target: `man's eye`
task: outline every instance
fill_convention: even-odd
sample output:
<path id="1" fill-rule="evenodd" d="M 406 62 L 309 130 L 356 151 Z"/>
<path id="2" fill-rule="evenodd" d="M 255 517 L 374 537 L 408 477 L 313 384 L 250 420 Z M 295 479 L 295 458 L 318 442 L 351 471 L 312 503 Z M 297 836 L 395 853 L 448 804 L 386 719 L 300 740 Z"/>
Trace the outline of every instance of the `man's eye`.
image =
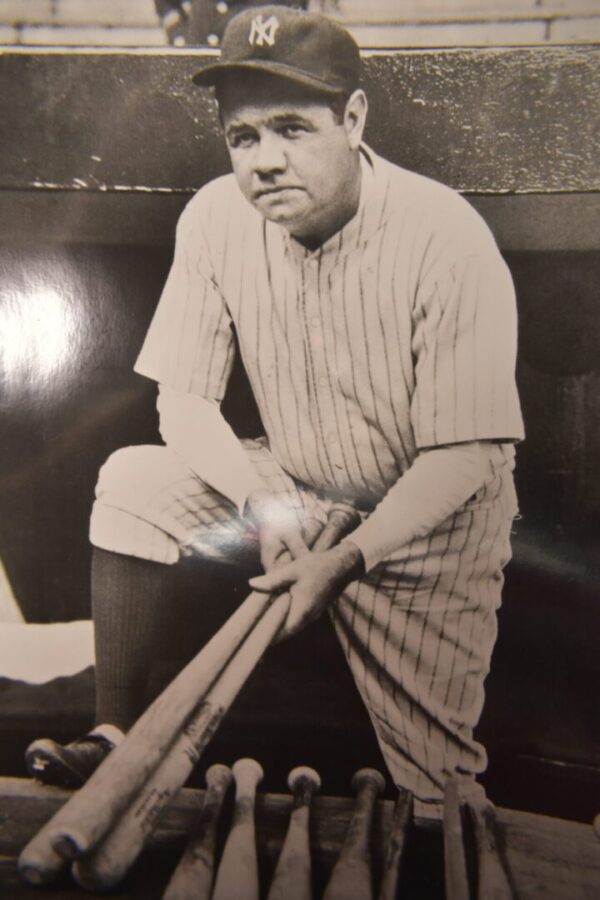
<path id="1" fill-rule="evenodd" d="M 251 146 L 255 139 L 254 135 L 249 132 L 243 132 L 234 135 L 229 138 L 230 146 L 235 149 L 243 149 Z"/>
<path id="2" fill-rule="evenodd" d="M 299 136 L 305 129 L 302 125 L 298 124 L 288 124 L 281 127 L 281 134 L 286 138 L 294 138 Z"/>

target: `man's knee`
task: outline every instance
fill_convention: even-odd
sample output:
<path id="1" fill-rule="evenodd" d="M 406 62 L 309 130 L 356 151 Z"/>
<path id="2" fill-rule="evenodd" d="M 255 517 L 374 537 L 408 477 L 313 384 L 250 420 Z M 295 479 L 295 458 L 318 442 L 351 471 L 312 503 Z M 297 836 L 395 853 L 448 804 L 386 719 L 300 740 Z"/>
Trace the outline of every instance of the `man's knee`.
<path id="1" fill-rule="evenodd" d="M 181 546 L 188 540 L 186 529 L 169 510 L 165 498 L 171 495 L 173 485 L 192 475 L 166 446 L 140 445 L 124 447 L 112 453 L 100 470 L 96 490 L 96 497 L 90 523 L 90 540 L 94 546 L 124 554 L 170 564 L 178 562 Z"/>
<path id="2" fill-rule="evenodd" d="M 158 445 L 138 445 L 121 448 L 112 453 L 100 469 L 95 494 L 99 498 L 104 494 L 145 496 L 152 493 L 175 477 L 181 476 L 182 465 L 167 447 Z"/>
<path id="3" fill-rule="evenodd" d="M 177 562 L 181 554 L 195 553 L 211 559 L 227 562 L 246 554 L 247 537 L 244 525 L 238 518 L 233 506 L 191 471 L 186 464 L 166 447 L 142 445 L 124 448 L 113 453 L 100 470 L 90 527 L 90 541 L 97 547 L 143 558 L 168 563 Z"/>

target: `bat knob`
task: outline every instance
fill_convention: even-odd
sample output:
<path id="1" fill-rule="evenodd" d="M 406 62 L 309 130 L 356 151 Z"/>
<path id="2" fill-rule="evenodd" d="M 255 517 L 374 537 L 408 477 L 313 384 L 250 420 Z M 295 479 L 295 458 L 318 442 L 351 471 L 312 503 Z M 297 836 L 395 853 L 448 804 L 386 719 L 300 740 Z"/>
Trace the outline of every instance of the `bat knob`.
<path id="1" fill-rule="evenodd" d="M 306 766 L 298 766 L 291 770 L 288 776 L 287 782 L 289 789 L 293 792 L 297 788 L 304 784 L 311 787 L 312 791 L 318 791 L 321 786 L 321 780 L 319 775 L 313 768 Z"/>
<path id="2" fill-rule="evenodd" d="M 355 772 L 352 778 L 351 785 L 354 791 L 357 791 L 365 785 L 369 784 L 373 785 L 377 794 L 383 793 L 386 785 L 384 776 L 378 770 L 371 768 L 364 768 Z"/>
<path id="3" fill-rule="evenodd" d="M 339 531 L 341 536 L 348 533 L 360 523 L 360 516 L 356 508 L 349 503 L 342 502 L 338 502 L 331 507 L 328 516 L 328 520 L 331 526 L 335 526 Z"/>
<path id="4" fill-rule="evenodd" d="M 250 758 L 241 758 L 235 762 L 231 769 L 237 785 L 243 782 L 246 785 L 255 787 L 260 783 L 264 776 L 264 772 L 262 767 L 258 761 Z"/>
<path id="5" fill-rule="evenodd" d="M 206 770 L 205 779 L 207 787 L 219 785 L 225 786 L 230 784 L 233 778 L 232 770 L 226 765 L 217 763 L 212 765 Z"/>

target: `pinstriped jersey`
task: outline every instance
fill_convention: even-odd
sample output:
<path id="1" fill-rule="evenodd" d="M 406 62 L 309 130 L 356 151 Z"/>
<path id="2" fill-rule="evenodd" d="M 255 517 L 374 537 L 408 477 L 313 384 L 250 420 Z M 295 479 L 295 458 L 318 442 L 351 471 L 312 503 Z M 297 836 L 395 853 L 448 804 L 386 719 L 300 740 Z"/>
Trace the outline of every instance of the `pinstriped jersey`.
<path id="1" fill-rule="evenodd" d="M 367 510 L 380 500 L 424 448 L 472 440 L 518 441 L 524 433 L 515 383 L 516 309 L 511 277 L 485 223 L 466 201 L 448 187 L 388 163 L 364 146 L 361 150 L 361 195 L 356 216 L 316 251 L 307 250 L 277 224 L 265 220 L 243 197 L 232 174 L 209 183 L 191 200 L 180 219 L 172 268 L 135 368 L 139 372 L 177 390 L 220 400 L 224 394 L 238 345 L 274 456 L 289 474 L 330 494 L 348 497 Z"/>

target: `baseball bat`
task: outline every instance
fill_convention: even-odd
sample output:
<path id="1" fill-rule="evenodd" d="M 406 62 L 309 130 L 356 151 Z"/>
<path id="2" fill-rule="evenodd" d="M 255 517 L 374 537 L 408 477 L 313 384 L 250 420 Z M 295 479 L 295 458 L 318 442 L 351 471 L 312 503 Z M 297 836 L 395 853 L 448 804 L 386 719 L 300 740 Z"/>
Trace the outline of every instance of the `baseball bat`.
<path id="1" fill-rule="evenodd" d="M 163 900 L 210 900 L 214 874 L 216 840 L 218 823 L 226 795 L 232 779 L 232 772 L 228 767 L 217 764 L 210 767 L 206 773 L 206 792 L 201 812 L 193 830 L 185 850 L 171 878 L 163 895 Z"/>
<path id="2" fill-rule="evenodd" d="M 456 779 L 449 779 L 446 784 L 444 794 L 443 830 L 444 836 L 444 871 L 446 900 L 470 900 L 461 815 L 461 807 Z"/>
<path id="3" fill-rule="evenodd" d="M 129 806 L 116 817 L 112 827 L 101 842 L 74 863 L 73 874 L 76 881 L 87 890 L 106 891 L 118 884 L 141 852 L 161 813 L 187 779 L 214 733 L 216 726 L 222 719 L 239 691 L 285 619 L 289 606 L 289 594 L 279 596 L 261 621 L 261 625 L 252 631 L 234 658 L 226 667 L 219 679 L 203 700 L 197 714 L 183 730 L 159 766 L 135 796 Z"/>
<path id="4" fill-rule="evenodd" d="M 87 782 L 26 846 L 21 855 L 23 869 L 27 871 L 37 858 L 47 854 L 52 846 L 62 857 L 69 859 L 88 853 L 99 844 L 128 806 L 135 802 L 136 795 L 165 758 L 173 743 L 179 741 L 186 730 L 193 734 L 191 754 L 197 762 L 198 752 L 192 748 L 196 741 L 202 750 L 212 736 L 227 709 L 214 702 L 200 703 L 254 627 L 274 605 L 278 612 L 276 617 L 271 616 L 267 629 L 268 641 L 257 641 L 261 653 L 246 670 L 245 679 L 285 620 L 289 606 L 289 595 L 281 595 L 274 604 L 274 597 L 253 591 L 232 616 L 136 722 L 125 739 L 106 759 Z M 340 503 L 332 506 L 326 524 L 315 542 L 314 550 L 324 550 L 334 545 L 358 522 L 358 513 L 349 505 Z M 161 800 L 155 796 L 151 808 L 151 818 L 155 816 L 155 804 Z M 228 702 L 231 703 L 243 684 L 242 680 Z"/>
<path id="5" fill-rule="evenodd" d="M 312 879 L 309 834 L 310 804 L 314 793 L 319 790 L 321 783 L 318 773 L 313 768 L 301 766 L 293 769 L 288 775 L 288 785 L 293 795 L 293 804 L 287 833 L 269 890 L 268 900 L 312 900 Z"/>
<path id="6" fill-rule="evenodd" d="M 183 670 L 137 721 L 126 737 L 107 757 L 90 778 L 34 837 L 21 853 L 21 864 L 24 871 L 35 868 L 37 859 L 46 857 L 52 848 L 65 859 L 70 859 L 89 851 L 97 845 L 164 757 L 177 735 L 187 725 L 199 702 L 252 628 L 270 606 L 273 598 L 254 591 L 192 661 Z M 204 707 L 206 730 L 214 730 L 218 723 L 209 718 L 209 708 Z"/>
<path id="7" fill-rule="evenodd" d="M 596 815 L 593 821 L 593 828 L 594 832 L 599 839 L 600 839 L 600 814 Z"/>
<path id="8" fill-rule="evenodd" d="M 323 900 L 371 900 L 373 895 L 372 882 L 372 871 L 370 845 L 370 836 L 376 798 L 385 789 L 385 779 L 378 770 L 366 768 L 355 772 L 351 784 L 356 793 L 355 804 L 345 840 L 323 896 Z"/>
<path id="9" fill-rule="evenodd" d="M 29 884 L 36 887 L 40 887 L 51 883 L 65 867 L 66 861 L 56 853 L 48 841 L 33 843 L 27 854 L 21 854 L 18 863 L 18 869 L 22 878 Z"/>
<path id="10" fill-rule="evenodd" d="M 233 820 L 220 862 L 213 892 L 213 900 L 259 900 L 259 883 L 254 810 L 257 785 L 262 780 L 263 770 L 259 763 L 251 759 L 240 759 L 234 765 L 232 769 L 236 785 L 236 794 Z"/>
<path id="11" fill-rule="evenodd" d="M 413 803 L 412 792 L 400 789 L 395 807 L 391 830 L 387 847 L 382 879 L 378 896 L 378 900 L 397 900 L 401 864 L 409 828 L 412 821 Z"/>
<path id="12" fill-rule="evenodd" d="M 474 825 L 478 865 L 478 896 L 487 900 L 513 900 L 514 895 L 499 853 L 496 836 L 496 818 L 494 806 L 490 802 L 486 801 L 482 803 L 468 803 L 468 809 Z"/>
<path id="13" fill-rule="evenodd" d="M 135 795 L 127 808 L 116 814 L 113 826 L 106 835 L 73 869 L 74 878 L 81 886 L 91 890 L 106 890 L 116 885 L 124 876 L 141 851 L 161 812 L 188 777 L 237 694 L 280 629 L 287 616 L 290 601 L 289 594 L 282 594 L 276 599 L 224 669 L 200 705 L 196 714 L 181 732 L 159 766 Z M 356 522 L 356 512 L 337 506 L 332 509 L 326 525 L 314 545 L 317 550 L 331 546 Z"/>

